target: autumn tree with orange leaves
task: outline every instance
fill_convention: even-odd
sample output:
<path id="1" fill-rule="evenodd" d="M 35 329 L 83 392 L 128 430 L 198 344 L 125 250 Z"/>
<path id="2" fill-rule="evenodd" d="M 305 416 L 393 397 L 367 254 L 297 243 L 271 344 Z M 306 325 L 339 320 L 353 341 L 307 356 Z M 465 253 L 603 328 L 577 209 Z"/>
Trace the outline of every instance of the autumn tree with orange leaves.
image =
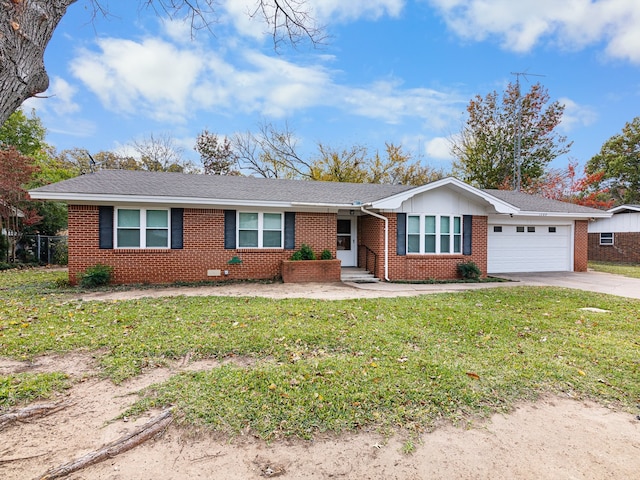
<path id="1" fill-rule="evenodd" d="M 8 245 L 7 251 L 3 253 L 5 258 L 0 261 L 11 261 L 15 259 L 17 245 L 22 238 L 25 227 L 31 226 L 42 219 L 32 207 L 29 201 L 28 194 L 24 187 L 31 179 L 32 175 L 36 169 L 31 158 L 21 154 L 14 146 L 6 149 L 0 149 L 0 230 L 6 238 Z"/>
<path id="2" fill-rule="evenodd" d="M 607 187 L 602 187 L 602 181 L 605 175 L 605 171 L 597 171 L 590 174 L 585 167 L 583 176 L 577 176 L 578 161 L 570 161 L 566 169 L 554 169 L 547 171 L 545 175 L 525 189 L 526 193 L 536 194 L 553 199 L 605 210 L 613 207 L 614 201 Z"/>

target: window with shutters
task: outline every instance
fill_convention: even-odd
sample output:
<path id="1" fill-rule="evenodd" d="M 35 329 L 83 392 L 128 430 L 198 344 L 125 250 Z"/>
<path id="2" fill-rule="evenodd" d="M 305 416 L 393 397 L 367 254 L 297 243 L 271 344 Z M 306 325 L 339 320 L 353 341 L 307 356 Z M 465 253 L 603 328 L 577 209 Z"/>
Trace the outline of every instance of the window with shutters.
<path id="1" fill-rule="evenodd" d="M 407 215 L 407 254 L 458 254 L 462 253 L 462 217 L 454 215 Z"/>
<path id="2" fill-rule="evenodd" d="M 169 248 L 170 244 L 170 217 L 168 209 L 141 209 L 119 208 L 116 211 L 115 225 L 116 227 L 116 248 Z"/>
<path id="3" fill-rule="evenodd" d="M 282 248 L 284 231 L 283 224 L 283 214 L 279 213 L 249 212 L 238 212 L 237 232 L 238 248 Z"/>

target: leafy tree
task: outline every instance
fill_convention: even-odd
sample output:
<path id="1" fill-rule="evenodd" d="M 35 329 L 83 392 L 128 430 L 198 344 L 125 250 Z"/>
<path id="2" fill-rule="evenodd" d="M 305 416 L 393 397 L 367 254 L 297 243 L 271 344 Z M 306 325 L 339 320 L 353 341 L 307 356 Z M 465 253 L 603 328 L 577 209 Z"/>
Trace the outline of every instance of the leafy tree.
<path id="1" fill-rule="evenodd" d="M 205 174 L 226 175 L 238 175 L 239 173 L 235 168 L 238 160 L 231 141 L 226 137 L 221 137 L 205 129 L 197 136 L 195 150 L 200 154 Z"/>
<path id="2" fill-rule="evenodd" d="M 45 140 L 46 136 L 46 130 L 38 116 L 32 111 L 30 116 L 27 116 L 21 108 L 12 113 L 0 128 L 0 148 L 7 148 L 12 146 L 19 152 L 34 159 L 40 157 L 47 151 L 48 147 Z"/>
<path id="3" fill-rule="evenodd" d="M 341 151 L 327 147 L 322 144 L 318 145 L 320 157 L 312 166 L 310 177 L 313 180 L 364 183 L 374 183 L 420 185 L 442 178 L 443 173 L 423 166 L 418 162 L 411 162 L 411 155 L 403 151 L 402 147 L 388 142 L 385 147 L 386 156 L 382 157 L 378 152 L 370 158 L 366 147 L 356 146 Z"/>
<path id="4" fill-rule="evenodd" d="M 0 231 L 5 231 L 9 245 L 8 253 L 9 259 L 15 258 L 16 247 L 24 235 L 24 228 L 36 223 L 41 219 L 32 207 L 28 199 L 28 195 L 23 186 L 29 182 L 36 168 L 32 159 L 22 154 L 13 147 L 0 150 Z"/>
<path id="5" fill-rule="evenodd" d="M 27 99 L 45 91 L 50 86 L 44 63 L 44 51 L 66 10 L 78 0 L 6 0 L 0 10 L 0 126 Z M 314 43 L 322 41 L 322 32 L 310 15 L 306 0 L 257 0 L 253 10 L 247 12 L 249 16 L 261 19 L 267 24 L 276 47 L 283 43 L 296 44 L 307 38 Z M 218 19 L 216 15 L 218 0 L 140 0 L 136 2 L 158 13 L 186 17 L 191 23 L 192 30 L 203 28 L 212 29 Z M 83 0 L 94 14 L 108 15 L 108 2 L 104 0 Z"/>
<path id="6" fill-rule="evenodd" d="M 320 144 L 318 146 L 320 158 L 313 163 L 310 169 L 310 179 L 314 180 L 323 181 L 365 183 L 368 175 L 367 166 L 367 148 L 359 146 L 354 146 L 342 151 Z"/>
<path id="7" fill-rule="evenodd" d="M 11 245 L 14 254 L 15 244 L 25 235 L 39 233 L 47 235 L 54 235 L 67 227 L 67 217 L 66 204 L 55 202 L 41 202 L 27 201 L 24 189 L 34 188 L 58 181 L 73 177 L 76 173 L 65 168 L 55 157 L 53 150 L 46 142 L 46 131 L 39 117 L 33 111 L 29 117 L 19 108 L 9 118 L 0 128 L 0 147 L 4 152 L 13 149 L 25 158 L 18 159 L 8 152 L 4 157 L 20 165 L 25 162 L 25 172 L 30 172 L 29 176 L 15 176 L 11 169 L 16 166 L 6 165 L 8 178 L 1 199 L 23 213 L 27 212 L 27 217 L 17 217 L 12 220 L 20 220 L 11 228 L 16 229 L 17 235 Z M 17 177 L 22 183 L 15 183 Z M 40 222 L 33 222 L 38 217 Z"/>
<path id="8" fill-rule="evenodd" d="M 198 139 L 204 141 L 207 148 L 226 161 L 231 158 L 235 159 L 239 171 L 267 178 L 292 178 L 322 181 L 401 184 L 421 185 L 443 177 L 443 173 L 422 165 L 419 161 L 412 161 L 411 155 L 403 151 L 402 146 L 386 143 L 384 157 L 378 151 L 372 157 L 365 146 L 355 145 L 341 150 L 318 142 L 318 153 L 309 160 L 304 159 L 298 152 L 297 137 L 287 124 L 281 129 L 270 123 L 262 123 L 257 133 L 249 132 L 235 136 L 221 147 L 221 139 L 205 130 Z"/>
<path id="9" fill-rule="evenodd" d="M 608 187 L 615 202 L 619 204 L 640 203 L 640 116 L 626 123 L 621 133 L 613 136 L 604 143 L 599 153 L 589 160 L 586 167 L 588 173 L 603 172 L 602 185 Z"/>
<path id="10" fill-rule="evenodd" d="M 481 188 L 506 188 L 510 185 L 518 186 L 517 177 L 521 176 L 521 186 L 525 188 L 542 177 L 548 164 L 557 157 L 568 152 L 571 146 L 565 137 L 558 134 L 555 130 L 561 121 L 565 107 L 557 101 L 549 103 L 550 97 L 546 89 L 538 83 L 531 86 L 531 90 L 522 97 L 518 82 L 508 85 L 501 98 L 496 91 L 490 93 L 485 97 L 478 95 L 471 100 L 467 108 L 468 117 L 461 133 L 451 144 L 451 152 L 455 158 L 453 172 L 463 180 Z M 520 169 L 514 168 L 516 155 L 516 144 L 520 147 Z"/>
<path id="11" fill-rule="evenodd" d="M 568 164 L 567 169 L 556 169 L 548 170 L 542 178 L 525 189 L 527 193 L 538 194 L 548 198 L 600 209 L 610 209 L 614 203 L 608 188 L 600 186 L 605 172 L 588 173 L 585 168 L 584 176 L 579 177 L 577 173 L 577 162 L 573 161 Z"/>

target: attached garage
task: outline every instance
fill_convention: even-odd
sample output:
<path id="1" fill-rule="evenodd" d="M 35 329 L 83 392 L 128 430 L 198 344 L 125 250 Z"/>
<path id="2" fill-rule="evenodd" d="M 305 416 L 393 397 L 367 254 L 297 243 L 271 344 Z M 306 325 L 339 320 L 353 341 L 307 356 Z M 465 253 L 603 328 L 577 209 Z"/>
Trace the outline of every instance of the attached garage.
<path id="1" fill-rule="evenodd" d="M 573 242 L 572 225 L 568 225 L 522 222 L 508 224 L 490 223 L 488 234 L 488 252 L 487 273 L 494 273 L 548 272 L 555 271 L 573 271 Z"/>

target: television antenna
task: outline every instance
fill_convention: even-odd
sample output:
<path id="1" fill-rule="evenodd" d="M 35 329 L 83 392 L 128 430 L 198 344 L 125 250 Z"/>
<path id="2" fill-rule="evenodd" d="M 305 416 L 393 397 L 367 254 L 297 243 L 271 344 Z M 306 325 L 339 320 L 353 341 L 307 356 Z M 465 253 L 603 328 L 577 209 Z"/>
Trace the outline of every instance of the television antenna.
<path id="1" fill-rule="evenodd" d="M 520 89 L 520 78 L 521 76 L 526 79 L 530 76 L 543 77 L 546 75 L 524 72 L 511 72 L 511 74 L 516 76 L 516 127 L 514 143 L 514 173 L 513 188 L 516 192 L 520 190 L 522 181 L 521 174 L 521 167 L 522 161 L 521 157 L 522 135 L 522 99 Z"/>

